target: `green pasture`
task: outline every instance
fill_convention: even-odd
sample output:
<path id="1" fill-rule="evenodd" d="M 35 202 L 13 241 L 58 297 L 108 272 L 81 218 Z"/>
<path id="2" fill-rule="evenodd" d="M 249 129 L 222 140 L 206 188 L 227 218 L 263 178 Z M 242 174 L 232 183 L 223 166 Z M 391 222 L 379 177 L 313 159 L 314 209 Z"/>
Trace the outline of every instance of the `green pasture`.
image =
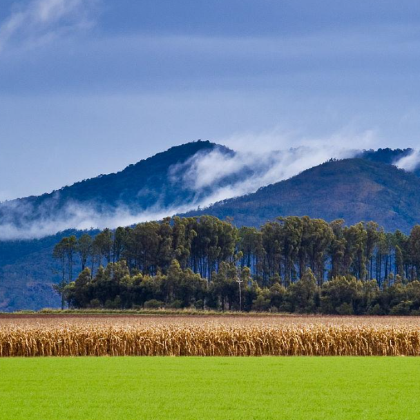
<path id="1" fill-rule="evenodd" d="M 407 420 L 420 418 L 420 358 L 334 357 L 192 358 L 151 357 L 147 358 L 20 358 L 0 359 L 0 419 L 72 420 L 135 419 L 143 420 L 170 419 L 194 420 L 221 419 L 231 420 L 240 419 L 322 420 L 331 419 L 377 420 L 396 419 Z"/>

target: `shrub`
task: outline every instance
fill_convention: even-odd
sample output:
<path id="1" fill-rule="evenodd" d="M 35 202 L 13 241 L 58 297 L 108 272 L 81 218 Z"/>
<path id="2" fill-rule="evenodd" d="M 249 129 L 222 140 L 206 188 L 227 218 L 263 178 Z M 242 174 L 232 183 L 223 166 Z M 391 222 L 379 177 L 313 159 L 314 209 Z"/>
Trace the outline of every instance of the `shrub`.
<path id="1" fill-rule="evenodd" d="M 164 303 L 161 301 L 154 299 L 152 299 L 145 302 L 144 307 L 148 309 L 157 309 L 162 308 L 164 307 Z"/>

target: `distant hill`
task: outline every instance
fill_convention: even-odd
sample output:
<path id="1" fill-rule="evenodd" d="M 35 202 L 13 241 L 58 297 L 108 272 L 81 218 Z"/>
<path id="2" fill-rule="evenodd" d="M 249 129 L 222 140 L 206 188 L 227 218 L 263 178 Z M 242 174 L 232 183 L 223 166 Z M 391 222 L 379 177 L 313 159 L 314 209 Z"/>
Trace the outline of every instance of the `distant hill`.
<path id="1" fill-rule="evenodd" d="M 222 154 L 234 154 L 228 148 L 206 141 L 198 141 L 175 147 L 132 165 L 119 172 L 82 181 L 53 192 L 39 196 L 33 196 L 0 203 L 0 236 L 4 235 L 6 230 L 12 226 L 24 235 L 37 234 L 37 228 L 46 224 L 54 234 L 35 239 L 0 240 L 0 310 L 37 309 L 50 306 L 54 307 L 59 304 L 59 298 L 53 291 L 51 285 L 59 281 L 57 266 L 52 258 L 53 247 L 61 238 L 70 234 L 81 235 L 81 231 L 71 230 L 55 233 L 61 229 L 58 221 L 73 217 L 69 212 L 69 208 L 76 207 L 77 211 L 95 212 L 99 215 L 109 214 L 122 207 L 134 213 L 151 208 L 173 208 L 198 201 L 212 193 L 212 186 L 197 192 L 183 182 L 184 172 L 189 170 L 188 162 L 195 156 L 200 156 L 217 149 Z M 173 168 L 177 168 L 176 176 L 171 173 Z M 230 181 L 225 178 L 221 183 Z"/>
<path id="2" fill-rule="evenodd" d="M 283 152 L 299 155 L 301 149 L 292 149 L 288 152 L 274 151 L 267 161 L 252 160 L 244 166 L 236 153 L 224 146 L 206 141 L 197 141 L 174 147 L 130 166 L 119 172 L 84 180 L 56 191 L 38 196 L 32 196 L 0 203 L 0 239 L 38 238 L 64 230 L 74 228 L 84 229 L 94 227 L 115 225 L 115 220 L 133 223 L 145 218 L 154 218 L 189 210 L 211 201 L 215 202 L 220 199 L 219 191 L 225 197 L 241 191 L 255 191 L 259 186 L 263 186 L 264 174 L 272 170 L 277 162 L 281 162 Z M 410 153 L 412 149 L 378 149 L 358 152 L 357 157 L 366 160 L 391 164 Z M 197 162 L 205 160 L 206 156 L 211 156 L 209 164 L 196 167 Z M 206 180 L 204 184 L 194 185 L 198 177 Z M 285 175 L 278 173 L 278 181 Z M 208 172 L 212 173 L 208 181 L 206 177 Z M 223 166 L 226 157 L 227 171 Z M 236 188 L 240 184 L 242 188 Z"/>
<path id="3" fill-rule="evenodd" d="M 69 230 L 40 239 L 8 241 L 0 241 L 0 311 L 9 311 L 22 309 L 37 310 L 46 307 L 56 307 L 60 306 L 60 300 L 53 290 L 52 285 L 60 280 L 57 263 L 52 259 L 52 251 L 54 247 L 63 237 L 73 235 L 80 236 L 83 232 L 72 230 Z M 93 235 L 99 231 L 88 231 Z"/>
<path id="4" fill-rule="evenodd" d="M 331 161 L 307 170 L 292 178 L 260 189 L 255 193 L 221 202 L 199 212 L 189 212 L 188 215 L 209 214 L 222 218 L 231 217 L 236 225 L 259 225 L 278 216 L 303 215 L 325 219 L 329 221 L 340 218 L 351 224 L 361 221 L 373 220 L 391 231 L 398 229 L 408 232 L 414 224 L 420 223 L 420 178 L 413 174 L 387 164 L 357 158 L 337 161 Z"/>
<path id="5" fill-rule="evenodd" d="M 51 285 L 59 280 L 56 265 L 51 256 L 53 247 L 61 238 L 72 233 L 80 235 L 81 231 L 72 230 L 56 234 L 56 230 L 63 230 L 56 221 L 68 217 L 68 209 L 76 203 L 101 214 L 110 213 L 122 205 L 133 213 L 146 209 L 154 208 L 169 209 L 164 215 L 171 215 L 178 208 L 186 205 L 190 208 L 219 189 L 239 182 L 245 182 L 263 173 L 265 162 L 259 162 L 225 172 L 209 184 L 196 190 L 184 180 L 194 178 L 193 166 L 196 157 L 202 157 L 213 151 L 218 151 L 217 157 L 223 156 L 232 157 L 235 152 L 223 146 L 206 141 L 199 141 L 175 147 L 132 165 L 117 173 L 82 181 L 54 192 L 37 197 L 31 197 L 0 203 L 0 230 L 14 224 L 30 237 L 32 233 L 27 226 L 36 228 L 47 220 L 52 219 L 51 228 L 55 235 L 31 240 L 0 240 L 0 310 L 37 309 L 59 305 L 59 300 L 52 290 Z M 378 149 L 359 152 L 356 159 L 328 162 L 305 171 L 290 179 L 260 189 L 254 193 L 218 203 L 204 210 L 192 211 L 187 215 L 212 214 L 221 218 L 233 217 L 236 225 L 259 225 L 278 216 L 295 215 L 307 215 L 331 220 L 343 217 L 349 224 L 364 220 L 375 220 L 389 230 L 401 229 L 407 231 L 416 223 L 420 223 L 420 179 L 391 165 L 410 153 L 412 149 Z M 281 155 L 273 153 L 272 161 Z"/>
<path id="6" fill-rule="evenodd" d="M 41 224 L 50 221 L 68 219 L 75 220 L 78 213 L 96 213 L 102 215 L 112 214 L 117 209 L 123 208 L 133 214 L 152 208 L 170 209 L 190 203 L 198 202 L 212 192 L 211 187 L 198 192 L 192 189 L 182 181 L 184 172 L 188 170 L 188 166 L 181 165 L 200 153 L 206 153 L 217 148 L 222 154 L 230 154 L 234 152 L 223 146 L 217 145 L 208 141 L 197 141 L 178 146 L 129 166 L 120 172 L 85 180 L 41 196 L 33 196 L 0 203 L 0 225 L 8 225 L 21 228 L 34 222 Z M 179 169 L 176 176 L 171 176 L 171 169 L 179 165 Z"/>

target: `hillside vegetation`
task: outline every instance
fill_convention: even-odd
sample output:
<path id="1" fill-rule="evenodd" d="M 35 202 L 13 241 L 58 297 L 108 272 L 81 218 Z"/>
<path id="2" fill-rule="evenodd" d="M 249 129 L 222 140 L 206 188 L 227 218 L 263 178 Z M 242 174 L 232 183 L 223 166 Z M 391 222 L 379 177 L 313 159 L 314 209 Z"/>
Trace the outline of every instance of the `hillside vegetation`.
<path id="1" fill-rule="evenodd" d="M 399 229 L 406 233 L 419 221 L 419 180 L 415 175 L 401 171 L 389 164 L 410 153 L 410 149 L 399 150 L 381 149 L 360 152 L 357 159 L 326 163 L 306 171 L 294 178 L 261 189 L 253 194 L 219 203 L 205 210 L 193 211 L 190 215 L 212 214 L 224 219 L 231 217 L 236 226 L 252 226 L 259 227 L 268 220 L 274 220 L 277 216 L 298 215 L 307 215 L 331 221 L 342 217 L 348 225 L 361 221 L 375 220 L 388 231 Z M 134 212 L 157 205 L 172 208 L 181 205 L 188 205 L 210 196 L 216 189 L 254 176 L 253 168 L 247 167 L 222 177 L 212 184 L 197 190 L 182 180 L 191 168 L 190 162 L 194 157 L 203 155 L 216 149 L 222 154 L 233 156 L 234 152 L 222 146 L 208 142 L 198 141 L 173 148 L 130 166 L 120 172 L 83 181 L 55 192 L 37 197 L 30 197 L 0 204 L 0 228 L 4 234 L 9 225 L 15 225 L 23 233 L 30 235 L 27 222 L 36 228 L 42 221 L 66 219 L 75 203 L 81 203 L 101 215 L 116 209 L 121 205 Z M 70 233 L 65 232 L 41 239 L 0 241 L 0 310 L 36 309 L 59 306 L 59 298 L 52 291 L 52 285 L 60 281 L 59 266 L 51 257 L 54 244 Z M 84 232 L 72 232 L 79 238 Z M 51 227 L 60 225 L 52 222 Z M 173 169 L 177 168 L 175 177 Z"/>
<path id="2" fill-rule="evenodd" d="M 365 221 L 374 220 L 388 231 L 401 230 L 407 233 L 412 226 L 420 221 L 420 179 L 416 175 L 386 164 L 358 158 L 335 161 L 331 161 L 307 170 L 292 178 L 260 189 L 255 193 L 221 202 L 199 212 L 189 212 L 188 215 L 209 214 L 222 218 L 232 218 L 236 226 L 246 225 L 259 226 L 268 220 L 272 220 L 279 215 L 284 216 L 309 216 L 315 218 L 322 218 L 328 221 L 341 218 L 349 224 Z"/>
<path id="3" fill-rule="evenodd" d="M 0 203 L 0 226 L 9 224 L 18 227 L 25 227 L 25 223 L 60 220 L 71 217 L 72 209 L 82 208 L 86 211 L 98 212 L 98 215 L 112 213 L 120 207 L 134 213 L 157 206 L 161 208 L 174 208 L 202 198 L 181 181 L 183 172 L 179 173 L 177 178 L 171 176 L 171 168 L 184 163 L 197 154 L 207 152 L 217 147 L 222 153 L 231 153 L 230 149 L 205 141 L 197 141 L 173 148 L 129 166 L 120 172 L 100 176 L 73 184 L 47 194 L 23 198 L 6 202 Z M 202 191 L 203 196 L 210 191 Z M 187 165 L 183 170 L 189 170 Z"/>

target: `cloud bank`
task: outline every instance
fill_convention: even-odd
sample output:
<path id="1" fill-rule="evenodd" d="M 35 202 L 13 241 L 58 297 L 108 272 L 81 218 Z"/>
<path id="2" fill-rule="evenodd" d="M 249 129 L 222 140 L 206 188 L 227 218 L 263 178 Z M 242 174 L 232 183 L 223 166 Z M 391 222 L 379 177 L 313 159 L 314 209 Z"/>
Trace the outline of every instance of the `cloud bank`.
<path id="1" fill-rule="evenodd" d="M 289 133 L 283 133 L 277 130 L 255 134 L 251 133 L 234 135 L 222 142 L 240 151 L 232 154 L 227 154 L 221 149 L 217 149 L 205 154 L 198 154 L 183 164 L 172 169 L 172 178 L 179 179 L 180 175 L 186 186 L 199 193 L 207 189 L 211 190 L 209 194 L 199 202 L 200 206 L 205 207 L 215 202 L 251 193 L 264 186 L 290 178 L 305 170 L 323 163 L 330 159 L 342 159 L 354 157 L 362 149 L 370 147 L 377 142 L 375 131 L 368 131 L 356 134 L 346 131 L 339 132 L 327 138 L 312 138 L 298 137 Z"/>
<path id="2" fill-rule="evenodd" d="M 11 240 L 18 240 L 39 239 L 68 229 L 87 230 L 94 228 L 100 229 L 109 228 L 113 229 L 122 226 L 128 226 L 138 223 L 154 220 L 160 220 L 166 216 L 187 211 L 192 209 L 188 206 L 183 207 L 161 208 L 157 205 L 139 213 L 134 213 L 127 207 L 121 206 L 109 212 L 101 213 L 97 211 L 91 206 L 78 203 L 69 203 L 64 210 L 57 214 L 51 213 L 50 217 L 44 216 L 34 221 L 28 221 L 17 224 L 10 221 L 0 223 L 0 240 L 6 241 Z M 17 211 L 22 212 L 23 208 L 30 211 L 30 206 L 24 206 Z"/>

